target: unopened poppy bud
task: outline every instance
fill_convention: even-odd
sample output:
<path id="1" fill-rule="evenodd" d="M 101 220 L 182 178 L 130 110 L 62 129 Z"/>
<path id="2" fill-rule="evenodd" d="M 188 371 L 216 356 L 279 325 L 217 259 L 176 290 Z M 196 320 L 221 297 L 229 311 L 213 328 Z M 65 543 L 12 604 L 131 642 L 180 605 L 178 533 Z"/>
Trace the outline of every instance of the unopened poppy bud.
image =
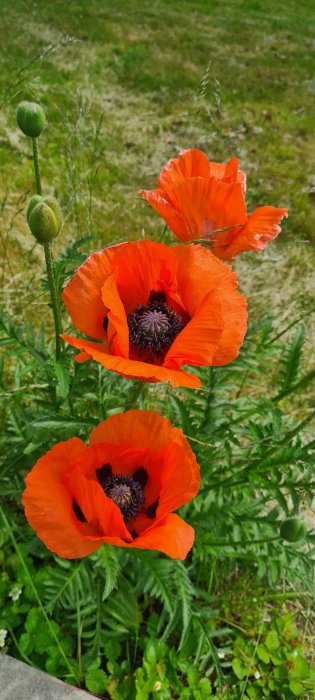
<path id="1" fill-rule="evenodd" d="M 291 516 L 282 522 L 280 528 L 280 533 L 281 537 L 289 542 L 295 543 L 305 538 L 307 531 L 307 527 L 306 523 L 295 516 Z"/>
<path id="2" fill-rule="evenodd" d="M 27 213 L 27 220 L 29 224 L 29 218 L 33 210 L 37 205 L 38 204 L 43 201 L 43 197 L 40 195 L 34 195 L 31 199 L 28 206 Z"/>
<path id="3" fill-rule="evenodd" d="M 55 198 L 49 195 L 42 197 L 39 195 L 34 195 L 30 201 L 27 212 L 27 220 L 30 228 L 37 241 L 43 244 L 48 242 L 57 236 L 62 226 L 62 217 L 59 205 Z"/>
<path id="4" fill-rule="evenodd" d="M 58 234 L 60 230 L 62 225 L 62 215 L 60 207 L 57 201 L 54 197 L 50 195 L 46 195 L 43 199 L 44 199 L 44 201 L 50 208 L 53 212 L 55 216 L 57 222 L 58 228 Z"/>
<path id="5" fill-rule="evenodd" d="M 43 108 L 38 104 L 33 102 L 23 101 L 18 104 L 16 115 L 17 123 L 23 133 L 28 136 L 35 138 L 41 134 L 46 124 L 46 117 Z"/>

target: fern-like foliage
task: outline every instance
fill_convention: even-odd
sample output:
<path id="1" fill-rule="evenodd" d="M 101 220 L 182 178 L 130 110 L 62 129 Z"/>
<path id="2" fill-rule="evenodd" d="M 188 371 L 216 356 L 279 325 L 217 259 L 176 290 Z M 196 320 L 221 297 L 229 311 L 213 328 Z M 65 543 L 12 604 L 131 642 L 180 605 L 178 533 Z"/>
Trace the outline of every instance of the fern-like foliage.
<path id="1" fill-rule="evenodd" d="M 137 664 L 142 652 L 139 640 L 154 636 L 177 651 L 181 658 L 186 655 L 199 670 L 214 678 L 218 689 L 224 685 L 224 675 L 218 654 L 218 646 L 232 635 L 230 626 L 219 618 L 227 580 L 231 589 L 241 576 L 250 581 L 251 591 L 277 591 L 291 585 L 307 590 L 312 588 L 314 535 L 309 533 L 304 543 L 285 543 L 279 536 L 279 525 L 284 518 L 310 503 L 314 487 L 314 440 L 309 430 L 312 415 L 308 408 L 294 419 L 289 409 L 298 386 L 308 387 L 312 374 L 301 375 L 304 329 L 300 324 L 289 342 L 274 327 L 274 319 L 270 315 L 249 331 L 246 342 L 237 361 L 226 367 L 192 370 L 202 379 L 202 388 L 196 392 L 182 388 L 178 390 L 149 386 L 144 394 L 142 384 L 126 380 L 89 363 L 72 367 L 71 351 L 65 351 L 58 365 L 45 355 L 42 333 L 37 335 L 28 328 L 4 319 L 2 341 L 7 352 L 0 368 L 0 379 L 3 389 L 3 415 L 4 435 L 0 440 L 1 453 L 0 484 L 8 512 L 14 512 L 13 527 L 19 528 L 22 549 L 29 561 L 35 555 L 42 565 L 34 578 L 47 613 L 66 629 L 66 634 L 74 641 L 83 665 L 104 657 L 113 665 L 119 653 L 129 660 L 129 666 Z M 199 495 L 183 509 L 182 515 L 196 530 L 195 544 L 186 562 L 175 561 L 155 552 L 117 548 L 106 545 L 88 558 L 71 562 L 53 558 L 26 526 L 19 504 L 25 473 L 53 443 L 77 435 L 85 439 L 96 424 L 114 411 L 128 409 L 137 405 L 166 413 L 173 424 L 182 428 L 201 467 L 202 483 Z M 63 262 L 59 274 L 66 274 L 68 262 Z M 12 356 L 17 347 L 12 372 Z M 290 392 L 290 405 L 285 404 Z"/>
<path id="2" fill-rule="evenodd" d="M 304 325 L 302 322 L 298 327 L 293 337 L 286 345 L 283 352 L 282 368 L 280 373 L 282 381 L 280 387 L 282 391 L 286 391 L 297 382 L 301 369 L 302 355 L 305 336 L 305 330 Z"/>

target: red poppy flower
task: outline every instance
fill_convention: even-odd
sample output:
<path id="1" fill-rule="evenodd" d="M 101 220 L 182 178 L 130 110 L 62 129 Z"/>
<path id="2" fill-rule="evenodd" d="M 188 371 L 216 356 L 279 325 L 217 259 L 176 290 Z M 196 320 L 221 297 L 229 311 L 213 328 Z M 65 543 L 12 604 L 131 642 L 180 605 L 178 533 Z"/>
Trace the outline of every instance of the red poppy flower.
<path id="1" fill-rule="evenodd" d="M 197 494 L 200 483 L 199 465 L 181 430 L 172 427 L 168 420 L 153 412 L 133 410 L 122 414 L 114 415 L 98 425 L 91 433 L 89 448 L 78 437 L 57 444 L 38 461 L 26 478 L 26 487 L 22 499 L 28 522 L 48 548 L 59 556 L 70 559 L 85 556 L 95 551 L 106 542 L 117 546 L 159 550 L 173 558 L 184 559 L 193 544 L 195 530 L 172 512 L 187 503 Z"/>
<path id="2" fill-rule="evenodd" d="M 178 239 L 185 242 L 208 237 L 212 252 L 218 257 L 225 260 L 233 260 L 238 254 L 248 250 L 262 250 L 270 240 L 274 239 L 280 232 L 279 222 L 288 214 L 288 210 L 269 206 L 258 207 L 252 214 L 247 215 L 245 202 L 246 182 L 246 175 L 238 169 L 238 158 L 232 157 L 227 165 L 211 162 L 204 153 L 195 148 L 181 153 L 178 158 L 170 160 L 161 171 L 158 181 L 158 188 L 149 191 L 141 190 L 139 194 L 151 204 L 165 220 L 171 230 Z"/>
<path id="3" fill-rule="evenodd" d="M 62 298 L 78 330 L 101 342 L 62 336 L 69 343 L 83 352 L 76 358 L 80 363 L 92 358 L 107 368 L 127 377 L 151 382 L 170 381 L 173 386 L 200 387 L 199 379 L 183 370 L 183 365 L 225 365 L 237 356 L 246 330 L 246 299 L 236 290 L 237 282 L 235 273 L 203 247 L 198 245 L 169 247 L 149 240 L 122 244 L 92 254 L 78 270 L 63 292 Z"/>

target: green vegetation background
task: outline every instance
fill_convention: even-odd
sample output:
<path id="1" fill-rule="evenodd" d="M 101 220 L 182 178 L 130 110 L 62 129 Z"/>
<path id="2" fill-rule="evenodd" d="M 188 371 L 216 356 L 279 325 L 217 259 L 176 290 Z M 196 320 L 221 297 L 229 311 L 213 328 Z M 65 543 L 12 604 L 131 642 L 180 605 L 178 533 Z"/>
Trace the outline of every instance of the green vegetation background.
<path id="1" fill-rule="evenodd" d="M 43 300 L 36 287 L 36 275 L 41 266 L 42 250 L 34 245 L 24 220 L 25 201 L 33 192 L 30 157 L 27 141 L 15 125 L 15 107 L 20 99 L 40 100 L 47 110 L 49 127 L 40 140 L 44 190 L 56 193 L 67 215 L 60 247 L 75 236 L 95 235 L 94 247 L 114 239 L 160 236 L 162 223 L 157 214 L 136 196 L 139 187 L 152 188 L 162 165 L 182 149 L 195 146 L 206 151 L 211 160 L 226 160 L 235 153 L 248 177 L 248 208 L 266 204 L 289 207 L 290 214 L 279 240 L 262 255 L 244 255 L 237 265 L 242 275 L 242 289 L 259 307 L 271 304 L 287 316 L 312 299 L 311 277 L 314 260 L 315 200 L 314 85 L 314 31 L 315 9 L 310 2 L 259 0 L 89 0 L 54 1 L 2 0 L 0 4 L 2 47 L 0 62 L 0 147 L 1 169 L 0 192 L 5 222 L 1 232 L 4 264 L 2 279 L 6 305 L 14 310 L 21 291 L 31 313 L 40 315 Z M 25 264 L 32 266 L 32 284 L 25 292 Z"/>

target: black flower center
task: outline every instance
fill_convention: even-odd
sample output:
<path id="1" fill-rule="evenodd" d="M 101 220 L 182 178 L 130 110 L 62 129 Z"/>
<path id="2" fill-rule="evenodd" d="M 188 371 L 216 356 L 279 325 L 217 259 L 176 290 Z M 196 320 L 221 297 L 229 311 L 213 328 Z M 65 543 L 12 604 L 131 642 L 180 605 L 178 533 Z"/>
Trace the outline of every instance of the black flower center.
<path id="1" fill-rule="evenodd" d="M 107 496 L 112 499 L 119 508 L 124 519 L 128 521 L 136 517 L 142 508 L 145 500 L 144 491 L 144 487 L 147 481 L 147 471 L 142 467 L 138 468 L 132 477 L 117 474 L 113 474 L 109 464 L 106 464 L 96 471 L 97 478 Z"/>
<path id="2" fill-rule="evenodd" d="M 131 347 L 140 357 L 142 361 L 152 363 L 157 362 L 162 363 L 165 355 L 173 343 L 176 337 L 184 327 L 185 323 L 182 319 L 166 302 L 166 297 L 164 292 L 151 292 L 147 305 L 140 305 L 132 312 L 128 315 L 127 319 L 129 330 L 129 340 Z"/>
<path id="3" fill-rule="evenodd" d="M 104 490 L 107 496 L 113 500 L 120 510 L 124 519 L 126 520 L 130 520 L 136 517 L 139 513 L 144 503 L 144 494 L 143 487 L 131 477 L 127 477 L 120 475 L 114 475 L 107 480 L 104 486 Z"/>
<path id="4" fill-rule="evenodd" d="M 100 485 L 108 497 L 113 500 L 120 510 L 125 521 L 127 521 L 127 527 L 129 527 L 128 522 L 137 516 L 143 508 L 145 501 L 145 497 L 144 490 L 148 480 L 148 475 L 147 470 L 143 467 L 138 467 L 131 477 L 118 474 L 113 474 L 111 465 L 107 463 L 96 470 L 96 476 Z M 73 509 L 75 517 L 82 523 L 86 523 L 87 520 L 78 503 L 73 498 Z M 144 511 L 148 518 L 153 519 L 156 517 L 156 513 L 159 503 L 159 497 L 155 502 L 148 506 Z M 139 535 L 134 529 L 130 529 L 131 534 L 134 539 Z"/>

